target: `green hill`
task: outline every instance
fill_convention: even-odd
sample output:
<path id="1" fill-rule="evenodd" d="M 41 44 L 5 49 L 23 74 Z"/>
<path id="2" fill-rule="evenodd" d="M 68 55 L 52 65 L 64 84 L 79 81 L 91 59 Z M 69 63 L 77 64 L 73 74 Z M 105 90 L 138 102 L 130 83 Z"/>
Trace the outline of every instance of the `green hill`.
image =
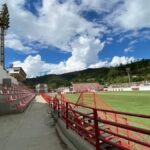
<path id="1" fill-rule="evenodd" d="M 70 86 L 71 84 L 71 82 L 77 83 L 84 82 L 99 82 L 100 84 L 107 85 L 114 83 L 124 83 L 128 82 L 128 78 L 126 70 L 126 68 L 130 68 L 131 80 L 133 82 L 141 81 L 145 80 L 149 80 L 150 82 L 150 59 L 146 59 L 148 60 L 143 60 L 139 61 L 129 64 L 125 65 L 121 65 L 117 67 L 103 68 L 92 69 L 88 69 L 81 71 L 74 72 L 58 75 L 52 74 L 54 75 L 47 75 L 39 77 L 27 79 L 25 82 L 25 84 L 31 87 L 35 87 L 36 84 L 40 83 L 44 83 L 48 84 L 49 88 L 57 88 L 63 86 Z"/>

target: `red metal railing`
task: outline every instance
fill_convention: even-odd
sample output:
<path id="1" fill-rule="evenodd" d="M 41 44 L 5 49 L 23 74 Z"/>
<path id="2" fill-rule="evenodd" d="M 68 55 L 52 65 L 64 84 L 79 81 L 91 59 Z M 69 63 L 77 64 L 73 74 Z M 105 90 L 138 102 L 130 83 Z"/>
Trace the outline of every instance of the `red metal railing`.
<path id="1" fill-rule="evenodd" d="M 104 113 L 107 117 L 108 113 L 113 113 L 116 115 L 115 116 L 119 115 L 123 115 L 136 117 L 141 118 L 150 119 L 150 116 L 146 115 L 136 114 L 116 111 L 110 110 L 98 109 L 73 103 L 66 101 L 62 95 L 59 100 L 57 97 L 53 98 L 45 94 L 42 94 L 42 95 L 44 99 L 49 100 L 48 102 L 54 114 L 55 114 L 66 123 L 66 128 L 68 129 L 69 128 L 73 130 L 79 135 L 90 143 L 95 146 L 96 150 L 107 149 L 108 147 L 111 148 L 115 147 L 116 148 L 123 150 L 133 150 L 131 149 L 140 150 L 149 150 L 150 148 L 150 137 L 146 138 L 144 137 L 146 136 L 150 136 L 150 130 L 137 127 L 133 126 L 134 125 L 129 125 L 127 121 L 124 122 L 124 124 L 117 121 L 117 117 L 115 121 L 110 120 L 106 117 L 105 119 L 101 118 L 99 114 Z M 134 134 L 143 137 L 140 139 L 136 138 L 132 138 L 135 136 L 129 136 Z M 88 113 L 83 111 L 84 109 L 88 109 Z M 119 132 L 120 129 L 123 133 Z"/>

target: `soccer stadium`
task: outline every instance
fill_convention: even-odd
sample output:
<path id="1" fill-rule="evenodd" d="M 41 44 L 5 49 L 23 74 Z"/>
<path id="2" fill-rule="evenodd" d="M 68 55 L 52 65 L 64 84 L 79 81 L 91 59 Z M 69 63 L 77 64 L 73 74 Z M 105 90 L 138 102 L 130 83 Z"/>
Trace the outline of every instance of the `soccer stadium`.
<path id="1" fill-rule="evenodd" d="M 0 150 L 150 150 L 150 53 L 148 52 L 150 47 L 150 22 L 149 17 L 150 13 L 149 9 L 150 3 L 148 0 L 111 0 L 107 1 L 103 0 L 53 0 L 49 1 L 43 0 L 2 0 L 0 3 Z"/>

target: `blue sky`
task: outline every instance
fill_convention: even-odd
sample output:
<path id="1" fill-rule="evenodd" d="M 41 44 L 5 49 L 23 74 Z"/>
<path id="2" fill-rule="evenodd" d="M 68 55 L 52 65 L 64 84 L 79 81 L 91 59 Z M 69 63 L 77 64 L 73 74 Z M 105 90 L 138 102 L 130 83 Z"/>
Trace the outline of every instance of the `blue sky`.
<path id="1" fill-rule="evenodd" d="M 58 74 L 91 68 L 107 67 L 130 63 L 139 59 L 150 59 L 150 10 L 149 8 L 150 4 L 149 0 L 94 0 L 53 0 L 49 1 L 45 0 L 12 0 L 8 5 L 10 13 L 10 27 L 5 37 L 6 55 L 6 68 L 11 64 L 23 67 L 29 77 L 33 77 L 48 74 Z"/>

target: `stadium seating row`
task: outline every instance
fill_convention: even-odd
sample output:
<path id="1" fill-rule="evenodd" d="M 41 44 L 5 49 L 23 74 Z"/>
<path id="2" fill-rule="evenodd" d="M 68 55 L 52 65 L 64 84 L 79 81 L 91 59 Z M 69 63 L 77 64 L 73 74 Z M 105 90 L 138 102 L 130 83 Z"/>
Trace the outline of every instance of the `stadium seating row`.
<path id="1" fill-rule="evenodd" d="M 14 84 L 10 87 L 4 86 L 0 86 L 0 114 L 7 113 L 17 112 L 21 112 L 25 110 L 31 101 L 34 97 L 35 96 L 34 91 L 33 91 L 25 86 L 23 85 L 14 85 Z"/>

